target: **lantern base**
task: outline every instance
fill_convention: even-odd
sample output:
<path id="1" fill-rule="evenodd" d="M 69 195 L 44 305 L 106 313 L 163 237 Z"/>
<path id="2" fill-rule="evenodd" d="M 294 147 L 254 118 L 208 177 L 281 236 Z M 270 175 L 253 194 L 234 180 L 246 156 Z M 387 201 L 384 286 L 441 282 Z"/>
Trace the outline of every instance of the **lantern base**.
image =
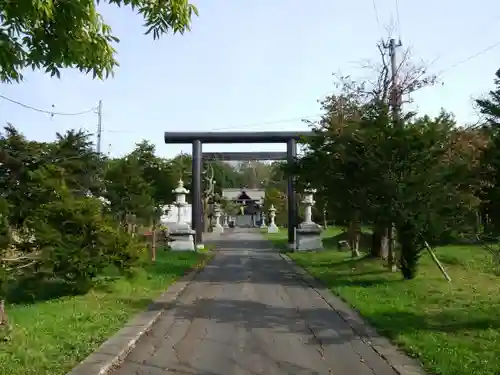
<path id="1" fill-rule="evenodd" d="M 212 233 L 219 234 L 223 233 L 224 232 L 224 228 L 221 224 L 217 224 L 215 225 L 214 225 L 212 229 Z"/>
<path id="2" fill-rule="evenodd" d="M 170 244 L 170 249 L 173 251 L 195 251 L 194 236 L 195 232 L 189 228 L 190 229 L 179 229 L 172 231 L 170 234 L 172 241 Z"/>
<path id="3" fill-rule="evenodd" d="M 307 223 L 306 225 L 300 225 L 296 232 L 296 251 L 308 251 L 319 250 L 323 249 L 323 245 L 321 236 L 322 228 L 316 224 L 312 223 L 311 224 Z"/>
<path id="4" fill-rule="evenodd" d="M 276 224 L 272 223 L 274 224 L 272 224 L 267 228 L 267 232 L 270 233 L 278 233 L 279 231 L 278 225 L 277 227 Z"/>

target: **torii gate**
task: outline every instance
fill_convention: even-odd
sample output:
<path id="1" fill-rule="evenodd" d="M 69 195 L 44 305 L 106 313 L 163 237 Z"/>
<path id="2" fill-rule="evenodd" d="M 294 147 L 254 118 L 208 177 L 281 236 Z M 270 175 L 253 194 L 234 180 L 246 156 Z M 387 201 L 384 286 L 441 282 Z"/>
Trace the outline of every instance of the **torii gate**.
<path id="1" fill-rule="evenodd" d="M 303 138 L 313 136 L 314 132 L 307 131 L 295 132 L 280 132 L 275 131 L 271 132 L 165 132 L 164 139 L 166 144 L 192 144 L 192 225 L 195 232 L 195 244 L 201 244 L 203 240 L 202 194 L 201 187 L 202 160 L 220 156 L 220 160 L 258 160 L 261 156 L 265 160 L 282 160 L 284 155 L 288 163 L 293 163 L 297 155 L 297 141 Z M 213 144 L 219 143 L 226 144 L 263 143 L 286 143 L 287 147 L 286 155 L 282 153 L 263 152 L 251 153 L 208 153 L 203 157 L 202 148 L 202 143 Z M 289 176 L 287 189 L 288 201 L 288 243 L 293 244 L 295 240 L 294 236 L 297 223 L 297 204 L 293 176 Z"/>

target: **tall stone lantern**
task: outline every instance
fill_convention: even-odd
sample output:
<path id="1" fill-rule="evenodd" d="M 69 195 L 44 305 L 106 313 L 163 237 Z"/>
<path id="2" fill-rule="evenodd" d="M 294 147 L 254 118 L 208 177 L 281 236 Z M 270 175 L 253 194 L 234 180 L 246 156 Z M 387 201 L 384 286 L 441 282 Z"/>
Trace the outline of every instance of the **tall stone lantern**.
<path id="1" fill-rule="evenodd" d="M 183 220 L 182 213 L 183 209 L 189 204 L 186 201 L 186 195 L 190 192 L 184 186 L 182 179 L 178 180 L 178 184 L 177 188 L 173 190 L 174 195 L 175 193 L 176 198 L 174 204 L 177 208 L 177 223 L 180 227 L 182 225 L 185 226 L 190 226 Z"/>
<path id="2" fill-rule="evenodd" d="M 304 220 L 300 225 L 300 227 L 304 227 L 313 225 L 316 226 L 316 225 L 312 220 L 312 208 L 316 202 L 315 202 L 314 198 L 314 194 L 318 191 L 315 189 L 311 188 L 307 188 L 304 192 L 304 197 L 302 201 L 305 207 L 304 210 Z"/>
<path id="3" fill-rule="evenodd" d="M 224 228 L 221 224 L 220 222 L 222 210 L 221 211 L 221 207 L 219 203 L 214 203 L 214 214 L 215 222 L 213 228 L 213 233 L 219 233 L 219 234 L 224 232 Z"/>
<path id="4" fill-rule="evenodd" d="M 315 205 L 314 196 L 316 189 L 309 187 L 304 190 L 304 197 L 302 201 L 304 205 L 304 221 L 299 226 L 296 232 L 297 234 L 296 239 L 295 250 L 299 251 L 316 250 L 322 249 L 323 247 L 321 236 L 322 227 L 312 221 L 312 207 Z"/>
<path id="5" fill-rule="evenodd" d="M 276 207 L 275 209 L 274 205 L 270 205 L 272 206 L 269 208 L 269 212 L 270 222 L 268 228 L 268 233 L 275 233 L 279 232 L 279 228 L 278 227 L 275 223 L 276 211 Z"/>
<path id="6" fill-rule="evenodd" d="M 172 191 L 176 197 L 174 204 L 177 208 L 177 224 L 170 232 L 171 241 L 170 246 L 172 251 L 195 251 L 194 242 L 194 238 L 193 236 L 195 232 L 191 229 L 190 225 L 183 220 L 182 213 L 183 209 L 189 204 L 186 201 L 186 195 L 190 192 L 184 186 L 182 179 L 180 179 L 177 188 Z"/>

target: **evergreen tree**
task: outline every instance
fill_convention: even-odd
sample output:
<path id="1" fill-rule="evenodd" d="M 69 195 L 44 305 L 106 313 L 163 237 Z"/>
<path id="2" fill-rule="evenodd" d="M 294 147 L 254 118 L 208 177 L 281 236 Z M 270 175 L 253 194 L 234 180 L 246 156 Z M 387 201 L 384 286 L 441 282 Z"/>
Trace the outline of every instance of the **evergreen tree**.
<path id="1" fill-rule="evenodd" d="M 486 182 L 481 195 L 483 202 L 484 211 L 488 217 L 488 223 L 487 227 L 489 232 L 496 235 L 500 235 L 500 126 L 500 69 L 496 72 L 494 80 L 495 89 L 491 90 L 488 97 L 476 100 L 481 112 L 486 118 L 485 131 L 491 139 L 484 149 L 481 160 L 482 170 L 482 177 Z"/>

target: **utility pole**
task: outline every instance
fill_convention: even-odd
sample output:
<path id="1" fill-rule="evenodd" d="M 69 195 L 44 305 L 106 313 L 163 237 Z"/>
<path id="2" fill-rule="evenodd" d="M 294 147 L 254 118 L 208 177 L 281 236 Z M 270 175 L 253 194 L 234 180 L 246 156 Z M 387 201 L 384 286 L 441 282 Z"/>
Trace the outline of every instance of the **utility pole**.
<path id="1" fill-rule="evenodd" d="M 100 100 L 98 106 L 97 114 L 98 114 L 97 134 L 97 153 L 100 154 L 101 152 L 101 147 L 102 127 L 102 100 Z"/>
<path id="2" fill-rule="evenodd" d="M 389 49 L 389 54 L 391 61 L 391 71 L 392 79 L 390 103 L 392 110 L 393 118 L 393 122 L 394 126 L 400 126 L 401 106 L 401 91 L 398 86 L 398 73 L 397 68 L 396 49 L 402 46 L 401 40 L 396 43 L 395 38 L 391 38 L 388 44 L 384 45 L 384 47 Z"/>
<path id="3" fill-rule="evenodd" d="M 391 93 L 389 102 L 392 112 L 393 127 L 397 127 L 401 126 L 401 91 L 398 85 L 398 75 L 396 53 L 397 48 L 403 46 L 400 40 L 396 43 L 396 39 L 391 38 L 388 43 L 384 43 L 383 47 L 389 50 L 389 56 L 391 60 Z M 396 236 L 397 236 L 395 224 L 391 223 L 388 233 L 388 266 L 390 270 L 394 272 L 397 271 L 395 251 L 396 245 Z"/>

